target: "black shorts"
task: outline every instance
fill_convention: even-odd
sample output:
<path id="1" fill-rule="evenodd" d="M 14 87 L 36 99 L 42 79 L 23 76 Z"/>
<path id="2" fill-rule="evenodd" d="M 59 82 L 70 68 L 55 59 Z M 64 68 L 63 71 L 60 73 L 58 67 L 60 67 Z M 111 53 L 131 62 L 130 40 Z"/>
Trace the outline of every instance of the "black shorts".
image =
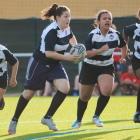
<path id="1" fill-rule="evenodd" d="M 133 70 L 135 75 L 136 75 L 136 70 L 140 69 L 140 59 L 136 58 L 133 54 L 133 57 L 131 61 Z M 136 77 L 138 78 L 137 75 Z"/>
<path id="2" fill-rule="evenodd" d="M 24 87 L 25 89 L 34 90 L 40 90 L 44 88 L 45 86 L 45 82 L 47 81 L 53 84 L 53 80 L 56 79 L 68 79 L 68 77 L 64 68 L 61 63 L 56 64 L 51 66 L 49 65 L 45 65 L 37 61 L 32 57 L 31 57 L 29 61 L 29 63 L 27 69 L 26 75 L 26 79 Z"/>
<path id="3" fill-rule="evenodd" d="M 7 71 L 1 76 L 0 77 L 0 88 L 6 89 L 7 87 Z"/>
<path id="4" fill-rule="evenodd" d="M 112 76 L 113 78 L 115 75 L 115 70 L 113 65 L 105 66 L 97 66 L 89 64 L 88 64 L 84 62 L 82 67 L 79 79 L 79 82 L 84 85 L 89 85 L 96 84 L 98 81 L 98 77 L 103 74 L 108 74 Z"/>

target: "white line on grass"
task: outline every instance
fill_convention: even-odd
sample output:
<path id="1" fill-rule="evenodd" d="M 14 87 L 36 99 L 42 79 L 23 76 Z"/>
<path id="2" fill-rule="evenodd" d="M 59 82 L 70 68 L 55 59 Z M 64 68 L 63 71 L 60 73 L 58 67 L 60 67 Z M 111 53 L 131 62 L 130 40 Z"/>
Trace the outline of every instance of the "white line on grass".
<path id="1" fill-rule="evenodd" d="M 105 131 L 119 129 L 133 128 L 135 128 L 140 127 L 140 125 L 133 125 L 135 126 L 130 126 L 116 127 L 108 128 L 98 129 L 88 130 L 84 130 L 74 131 L 61 133 L 57 134 L 51 135 L 40 137 L 33 138 L 29 139 L 23 139 L 26 140 L 39 140 L 40 139 L 53 137 L 60 136 L 64 135 L 77 133 L 84 132 L 88 132 L 101 131 Z"/>
<path id="2" fill-rule="evenodd" d="M 25 122 L 17 122 L 22 124 L 23 123 L 23 124 L 28 123 L 40 123 L 42 121 L 27 121 Z M 74 122 L 76 120 L 65 120 L 61 121 L 54 121 L 56 122 L 60 123 L 59 122 L 61 123 L 65 122 L 63 123 L 68 122 Z M 120 120 L 109 119 L 111 120 L 101 120 L 104 121 L 123 121 L 123 119 Z M 83 120 L 83 122 L 90 122 L 92 120 Z M 125 121 L 131 121 L 133 119 L 124 119 Z M 9 122 L 3 122 L 5 123 L 0 123 L 1 124 L 9 124 Z"/>

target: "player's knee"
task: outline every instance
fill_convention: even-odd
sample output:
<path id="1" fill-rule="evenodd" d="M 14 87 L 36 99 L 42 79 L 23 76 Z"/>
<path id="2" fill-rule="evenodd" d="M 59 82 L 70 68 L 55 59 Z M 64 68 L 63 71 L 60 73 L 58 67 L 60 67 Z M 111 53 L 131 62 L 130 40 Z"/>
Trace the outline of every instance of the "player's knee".
<path id="1" fill-rule="evenodd" d="M 89 101 L 91 96 L 85 94 L 81 94 L 80 97 L 81 100 L 85 102 Z"/>
<path id="2" fill-rule="evenodd" d="M 68 94 L 70 89 L 70 87 L 68 85 L 67 87 L 62 87 L 64 88 L 61 87 L 57 89 L 63 93 Z"/>

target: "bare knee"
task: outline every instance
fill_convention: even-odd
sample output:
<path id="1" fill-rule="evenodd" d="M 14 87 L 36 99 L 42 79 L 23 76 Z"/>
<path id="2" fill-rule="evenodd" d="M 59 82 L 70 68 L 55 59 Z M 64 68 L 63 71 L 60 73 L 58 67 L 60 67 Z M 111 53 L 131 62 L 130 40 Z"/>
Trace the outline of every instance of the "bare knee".
<path id="1" fill-rule="evenodd" d="M 32 91 L 33 90 L 24 90 L 22 94 L 25 99 L 29 100 L 33 97 L 36 92 L 36 90 Z"/>
<path id="2" fill-rule="evenodd" d="M 81 92 L 80 97 L 80 99 L 85 102 L 88 102 L 90 100 L 91 96 L 92 95 L 82 94 Z"/>

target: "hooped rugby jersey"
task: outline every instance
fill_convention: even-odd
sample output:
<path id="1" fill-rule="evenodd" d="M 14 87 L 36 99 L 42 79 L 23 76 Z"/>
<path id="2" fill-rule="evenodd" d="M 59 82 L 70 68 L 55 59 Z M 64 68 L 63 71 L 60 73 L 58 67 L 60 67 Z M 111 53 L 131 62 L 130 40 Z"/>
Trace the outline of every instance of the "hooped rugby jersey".
<path id="1" fill-rule="evenodd" d="M 134 24 L 133 24 L 125 27 L 124 30 L 125 34 L 128 36 L 129 36 L 135 40 L 134 45 L 134 53 L 133 53 L 135 56 L 136 57 L 139 59 L 140 59 L 140 24 L 136 24 L 138 23 Z"/>
<path id="2" fill-rule="evenodd" d="M 8 61 L 10 65 L 13 66 L 17 61 L 16 57 L 14 57 L 12 53 L 5 47 L 2 45 L 0 45 L 0 76 L 3 76 L 4 72 L 7 71 L 7 63 Z"/>
<path id="3" fill-rule="evenodd" d="M 61 61 L 59 60 L 57 60 L 46 57 L 45 52 L 46 51 L 56 51 L 57 53 L 64 54 L 64 53 L 68 47 L 69 45 L 69 41 L 73 36 L 73 34 L 69 26 L 68 28 L 67 28 L 63 31 L 61 30 L 56 21 L 53 22 L 43 30 L 43 32 L 41 36 L 41 40 L 38 46 L 35 50 L 33 54 L 33 57 L 38 61 L 46 65 L 56 64 L 57 63 Z"/>
<path id="4" fill-rule="evenodd" d="M 103 36 L 99 28 L 97 28 L 90 32 L 85 41 L 85 46 L 87 51 L 90 50 L 94 50 L 92 51 L 99 49 L 103 46 L 107 44 L 108 44 L 109 48 L 108 50 L 103 52 L 99 53 L 96 55 L 90 58 L 85 58 L 84 61 L 85 62 L 89 64 L 100 66 L 105 66 L 113 64 L 114 60 L 113 59 L 113 53 L 115 48 L 118 47 L 120 48 L 126 45 L 126 43 L 123 38 L 118 31 L 114 30 L 115 29 L 110 28 L 107 34 L 105 35 L 107 36 Z"/>

